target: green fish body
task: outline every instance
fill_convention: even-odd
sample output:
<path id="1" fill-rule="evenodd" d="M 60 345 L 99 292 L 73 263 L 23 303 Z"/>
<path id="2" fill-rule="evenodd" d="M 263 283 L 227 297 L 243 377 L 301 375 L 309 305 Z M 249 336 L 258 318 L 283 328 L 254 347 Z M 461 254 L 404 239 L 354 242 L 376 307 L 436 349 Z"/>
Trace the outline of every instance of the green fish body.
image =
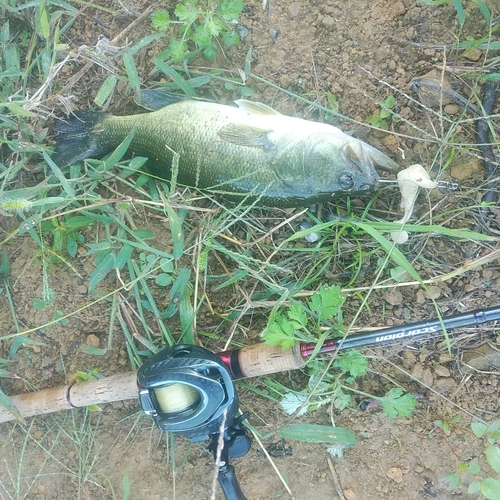
<path id="1" fill-rule="evenodd" d="M 121 117 L 103 113 L 77 113 L 66 122 L 60 121 L 55 127 L 59 134 L 53 159 L 61 168 L 89 157 L 99 157 L 113 150 L 133 131 L 134 135 L 128 151 L 134 155 L 149 157 L 148 169 L 152 174 L 170 180 L 174 155 L 178 155 L 177 183 L 220 194 L 232 200 L 254 202 L 262 206 L 295 207 L 331 200 L 336 197 L 367 195 L 377 187 L 378 176 L 374 165 L 394 171 L 398 169 L 394 161 L 376 149 L 361 141 L 347 135 L 334 126 L 282 115 L 266 105 L 243 100 L 236 101 L 237 107 L 184 99 L 149 113 Z"/>

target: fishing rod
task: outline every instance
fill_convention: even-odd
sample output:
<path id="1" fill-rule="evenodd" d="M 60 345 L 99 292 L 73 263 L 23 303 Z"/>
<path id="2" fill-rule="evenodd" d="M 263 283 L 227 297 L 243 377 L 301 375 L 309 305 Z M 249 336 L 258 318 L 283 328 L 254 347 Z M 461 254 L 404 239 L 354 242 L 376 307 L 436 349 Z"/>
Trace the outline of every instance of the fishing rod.
<path id="1" fill-rule="evenodd" d="M 126 373 L 70 385 L 9 397 L 23 418 L 74 408 L 137 398 L 137 372 L 132 371 Z M 328 340 L 319 348 L 319 353 L 329 353 L 356 347 L 361 347 L 374 344 L 378 345 L 395 341 L 439 334 L 444 331 L 467 327 L 500 320 L 500 305 L 441 318 L 401 325 L 350 335 L 344 338 Z M 316 348 L 316 344 L 300 343 L 289 349 L 284 350 L 280 347 L 263 344 L 257 344 L 222 352 L 216 355 L 227 368 L 234 380 L 270 374 L 304 367 L 308 358 Z M 8 409 L 0 406 L 0 423 L 15 420 L 15 415 Z"/>
<path id="2" fill-rule="evenodd" d="M 316 344 L 300 343 L 289 349 L 263 344 L 257 344 L 216 354 L 202 347 L 194 345 L 179 345 L 163 349 L 145 362 L 138 371 L 25 395 L 11 397 L 15 409 L 0 408 L 0 423 L 14 419 L 17 411 L 22 418 L 38 414 L 138 397 L 143 411 L 150 416 L 161 430 L 184 435 L 192 441 L 210 440 L 209 448 L 217 465 L 219 483 L 227 500 L 246 500 L 237 480 L 234 467 L 229 464 L 229 459 L 243 456 L 250 450 L 251 440 L 242 424 L 249 413 L 236 416 L 239 406 L 237 391 L 234 384 L 235 380 L 300 368 L 304 366 L 314 352 L 327 353 L 373 344 L 380 344 L 397 340 L 433 334 L 462 327 L 480 324 L 500 319 L 500 306 L 447 317 L 387 328 L 326 341 L 318 350 Z"/>

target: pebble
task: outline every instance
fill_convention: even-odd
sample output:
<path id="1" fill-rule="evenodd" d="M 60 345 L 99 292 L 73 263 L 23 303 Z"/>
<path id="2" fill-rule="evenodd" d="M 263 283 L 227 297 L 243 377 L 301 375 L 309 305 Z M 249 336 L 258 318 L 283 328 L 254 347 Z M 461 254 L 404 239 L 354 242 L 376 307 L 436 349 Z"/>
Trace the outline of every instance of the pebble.
<path id="1" fill-rule="evenodd" d="M 356 496 L 355 492 L 351 489 L 347 489 L 345 490 L 344 491 L 344 495 L 346 499 L 347 500 L 356 500 Z"/>
<path id="2" fill-rule="evenodd" d="M 446 392 L 455 387 L 456 383 L 454 379 L 450 378 L 440 378 L 434 383 L 433 388 L 436 392 L 441 394 Z"/>
<path id="3" fill-rule="evenodd" d="M 100 340 L 97 336 L 93 334 L 89 334 L 86 338 L 86 344 L 91 347 L 99 348 L 100 346 Z"/>
<path id="4" fill-rule="evenodd" d="M 475 175 L 480 175 L 483 168 L 479 160 L 471 157 L 466 160 L 465 162 L 455 163 L 450 167 L 450 176 L 459 181 L 471 178 Z"/>
<path id="5" fill-rule="evenodd" d="M 436 365 L 434 368 L 434 371 L 437 376 L 442 377 L 450 377 L 450 370 L 444 366 L 440 365 Z"/>
<path id="6" fill-rule="evenodd" d="M 399 142 L 397 138 L 393 135 L 392 134 L 388 134 L 381 141 L 384 145 L 386 147 L 391 151 L 395 151 L 397 150 L 399 146 Z"/>
<path id="7" fill-rule="evenodd" d="M 444 112 L 450 115 L 455 115 L 459 113 L 460 109 L 458 105 L 454 104 L 448 104 L 443 107 Z"/>
<path id="8" fill-rule="evenodd" d="M 329 27 L 334 25 L 336 21 L 335 20 L 334 18 L 328 15 L 325 15 L 321 21 L 321 22 L 324 26 L 328 26 Z"/>
<path id="9" fill-rule="evenodd" d="M 292 17 L 297 17 L 300 11 L 300 7 L 299 3 L 295 2 L 291 4 L 290 3 L 289 9 L 288 7 L 289 12 Z"/>
<path id="10" fill-rule="evenodd" d="M 425 296 L 430 299 L 438 299 L 441 295 L 442 291 L 441 290 L 438 286 L 432 285 L 428 287 L 425 293 Z"/>
<path id="11" fill-rule="evenodd" d="M 403 478 L 403 474 L 401 469 L 398 467 L 392 467 L 387 470 L 386 474 L 388 478 L 392 479 L 394 482 L 399 483 L 401 482 Z"/>
<path id="12" fill-rule="evenodd" d="M 383 295 L 384 300 L 393 306 L 402 304 L 404 299 L 402 293 L 398 290 L 400 289 L 392 289 L 392 290 L 385 292 Z"/>

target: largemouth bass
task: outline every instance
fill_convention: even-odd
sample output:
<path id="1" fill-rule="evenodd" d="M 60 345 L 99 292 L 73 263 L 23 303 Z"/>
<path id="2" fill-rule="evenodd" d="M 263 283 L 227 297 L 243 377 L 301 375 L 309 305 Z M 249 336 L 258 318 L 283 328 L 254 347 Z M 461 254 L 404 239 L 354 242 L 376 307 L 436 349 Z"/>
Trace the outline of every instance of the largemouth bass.
<path id="1" fill-rule="evenodd" d="M 167 180 L 171 177 L 174 154 L 179 156 L 176 183 L 220 194 L 229 199 L 267 206 L 292 207 L 333 200 L 334 197 L 368 195 L 376 188 L 379 179 L 375 165 L 393 171 L 398 171 L 397 164 L 383 153 L 365 143 L 350 136 L 333 126 L 283 115 L 264 104 L 242 100 L 236 101 L 237 107 L 186 99 L 163 94 L 168 101 L 175 101 L 153 112 L 128 116 L 115 116 L 104 113 L 78 112 L 67 121 L 58 121 L 55 126 L 58 135 L 54 160 L 61 168 L 86 158 L 99 157 L 113 150 L 133 131 L 129 152 L 135 155 L 149 157 L 148 170 L 154 175 Z"/>

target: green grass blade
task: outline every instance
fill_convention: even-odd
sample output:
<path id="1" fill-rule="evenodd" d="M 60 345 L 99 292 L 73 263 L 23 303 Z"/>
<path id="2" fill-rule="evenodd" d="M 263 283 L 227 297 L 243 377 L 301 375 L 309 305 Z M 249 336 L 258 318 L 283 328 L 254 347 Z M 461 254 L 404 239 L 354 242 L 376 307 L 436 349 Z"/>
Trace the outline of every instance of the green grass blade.
<path id="1" fill-rule="evenodd" d="M 13 403 L 9 397 L 0 389 L 0 404 L 6 408 L 14 417 L 17 421 L 24 424 L 25 422 L 23 417 L 17 408 Z"/>
<path id="2" fill-rule="evenodd" d="M 59 168 L 53 161 L 45 150 L 43 150 L 43 156 L 45 160 L 51 169 L 56 178 L 58 179 L 64 191 L 65 191 L 69 198 L 75 198 L 75 193 L 73 188 L 68 181 L 62 172 Z"/>
<path id="3" fill-rule="evenodd" d="M 306 442 L 325 443 L 331 445 L 340 445 L 343 447 L 353 447 L 356 443 L 356 439 L 353 430 L 338 427 L 310 424 L 290 424 L 279 431 L 280 438 L 291 439 L 298 441 Z"/>

